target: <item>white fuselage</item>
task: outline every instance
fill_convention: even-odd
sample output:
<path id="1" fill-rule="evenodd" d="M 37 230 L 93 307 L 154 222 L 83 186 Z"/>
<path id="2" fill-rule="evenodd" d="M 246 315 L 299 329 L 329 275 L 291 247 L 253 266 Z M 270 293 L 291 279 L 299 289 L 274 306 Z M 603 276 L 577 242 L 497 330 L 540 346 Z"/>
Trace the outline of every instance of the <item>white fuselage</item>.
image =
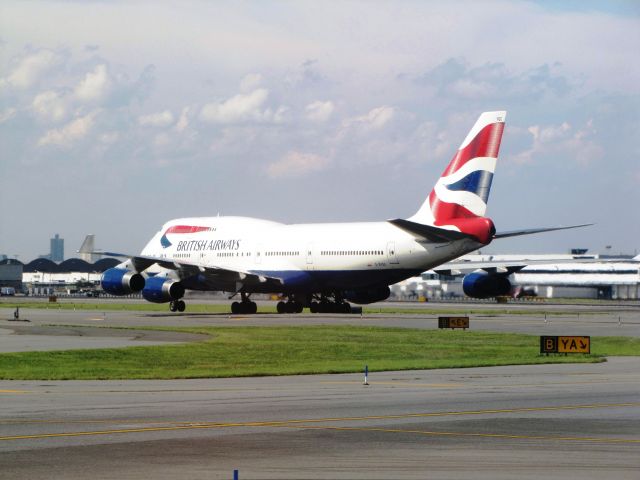
<path id="1" fill-rule="evenodd" d="M 444 243 L 431 243 L 418 240 L 411 234 L 387 222 L 304 224 L 287 225 L 269 221 L 242 217 L 202 217 L 177 219 L 167 222 L 142 251 L 142 256 L 153 257 L 208 268 L 221 268 L 282 279 L 282 291 L 307 291 L 331 289 L 360 288 L 391 284 L 443 263 L 478 248 L 480 244 L 469 239 L 460 240 Z M 199 231 L 191 231 L 180 226 L 190 226 Z M 263 291 L 259 288 L 251 288 L 255 291 Z M 222 284 L 219 289 L 226 290 Z"/>

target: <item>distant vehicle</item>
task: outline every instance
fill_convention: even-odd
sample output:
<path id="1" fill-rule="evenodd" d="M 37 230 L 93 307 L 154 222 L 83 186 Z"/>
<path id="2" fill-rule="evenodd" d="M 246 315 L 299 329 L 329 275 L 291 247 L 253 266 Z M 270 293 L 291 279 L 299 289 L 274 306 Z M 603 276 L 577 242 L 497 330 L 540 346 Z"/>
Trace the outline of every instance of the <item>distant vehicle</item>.
<path id="1" fill-rule="evenodd" d="M 101 252 L 106 255 L 128 257 L 123 263 L 104 272 L 101 281 L 102 290 L 114 296 L 140 292 L 146 300 L 158 303 L 168 302 L 171 311 L 185 311 L 185 303 L 182 299 L 186 290 L 225 291 L 241 297 L 231 305 L 232 313 L 256 313 L 257 304 L 248 298 L 253 293 L 279 294 L 289 300 L 277 303 L 277 313 L 300 313 L 305 306 L 313 312 L 351 312 L 350 303 L 367 304 L 385 300 L 390 296 L 390 285 L 443 264 L 486 245 L 497 239 L 574 227 L 542 228 L 497 233 L 493 223 L 485 214 L 505 121 L 506 111 L 482 113 L 456 152 L 452 160 L 415 215 L 407 219 L 402 218 L 379 222 L 287 225 L 258 219 L 237 217 L 207 217 L 174 219 L 166 223 L 149 242 L 140 255 Z M 487 298 L 507 294 L 512 287 L 494 263 L 489 269 L 467 275 L 464 282 L 467 295 L 477 298 Z"/>
<path id="2" fill-rule="evenodd" d="M 11 287 L 3 287 L 1 288 L 0 289 L 0 296 L 15 296 L 16 293 L 15 288 Z"/>

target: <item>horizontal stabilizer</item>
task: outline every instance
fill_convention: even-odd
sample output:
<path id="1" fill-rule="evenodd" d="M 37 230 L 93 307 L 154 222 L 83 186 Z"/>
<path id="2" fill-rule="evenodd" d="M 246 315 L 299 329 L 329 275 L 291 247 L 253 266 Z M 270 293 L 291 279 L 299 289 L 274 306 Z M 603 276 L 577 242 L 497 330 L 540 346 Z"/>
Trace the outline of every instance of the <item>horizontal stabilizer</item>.
<path id="1" fill-rule="evenodd" d="M 546 232 L 562 230 L 578 228 L 595 225 L 591 223 L 589 224 L 584 224 L 562 227 L 539 228 L 520 230 L 501 232 L 496 233 L 493 237 L 495 239 L 512 237 L 539 233 Z"/>
<path id="2" fill-rule="evenodd" d="M 434 243 L 447 243 L 465 238 L 469 238 L 469 235 L 462 233 L 458 231 L 450 230 L 422 224 L 402 219 L 396 219 L 388 221 L 390 223 L 403 230 L 417 237 L 419 237 Z"/>

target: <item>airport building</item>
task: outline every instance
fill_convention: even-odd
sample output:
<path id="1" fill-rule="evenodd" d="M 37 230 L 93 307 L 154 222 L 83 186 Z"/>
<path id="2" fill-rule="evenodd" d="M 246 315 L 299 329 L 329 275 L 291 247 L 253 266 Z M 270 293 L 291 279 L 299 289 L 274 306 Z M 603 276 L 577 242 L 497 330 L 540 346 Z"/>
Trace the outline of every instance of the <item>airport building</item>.
<path id="1" fill-rule="evenodd" d="M 0 288 L 2 288 L 2 294 L 6 294 L 3 292 L 10 292 L 13 290 L 4 290 L 7 289 L 11 289 L 18 292 L 22 291 L 23 264 L 17 260 L 6 258 L 0 260 Z"/>
<path id="2" fill-rule="evenodd" d="M 76 258 L 69 259 L 60 263 L 56 263 L 46 258 L 39 258 L 26 264 L 22 264 L 16 260 L 11 260 L 20 264 L 22 289 L 26 294 L 35 295 L 72 294 L 82 292 L 88 292 L 98 290 L 101 276 L 104 271 L 117 265 L 122 261 L 112 258 L 104 258 L 93 263 Z"/>

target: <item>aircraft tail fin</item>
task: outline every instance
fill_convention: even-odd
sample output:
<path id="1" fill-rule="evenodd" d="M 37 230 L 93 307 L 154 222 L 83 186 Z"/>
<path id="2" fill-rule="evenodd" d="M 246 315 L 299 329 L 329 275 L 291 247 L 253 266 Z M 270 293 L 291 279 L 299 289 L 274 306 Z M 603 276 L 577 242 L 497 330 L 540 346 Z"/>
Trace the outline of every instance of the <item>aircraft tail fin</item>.
<path id="1" fill-rule="evenodd" d="M 88 234 L 85 238 L 80 248 L 77 252 L 80 258 L 90 263 L 94 261 L 95 255 L 94 249 L 95 239 L 95 234 Z"/>
<path id="2" fill-rule="evenodd" d="M 430 194 L 416 214 L 407 220 L 417 223 L 436 226 L 447 229 L 456 230 L 476 236 L 479 231 L 493 226 L 490 220 L 484 217 L 501 141 L 506 114 L 505 110 L 482 113 L 458 149 L 453 158 L 437 182 Z"/>

